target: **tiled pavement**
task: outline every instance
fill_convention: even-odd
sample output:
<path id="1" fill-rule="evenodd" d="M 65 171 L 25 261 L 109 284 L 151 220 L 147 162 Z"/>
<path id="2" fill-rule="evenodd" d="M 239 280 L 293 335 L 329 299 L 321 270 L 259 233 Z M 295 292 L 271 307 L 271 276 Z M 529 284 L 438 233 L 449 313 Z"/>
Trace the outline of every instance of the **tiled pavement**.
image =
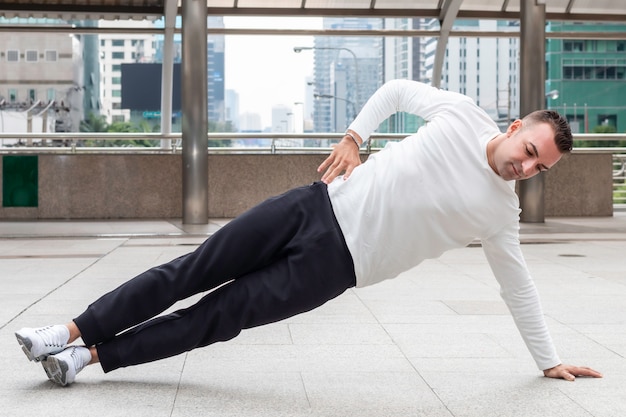
<path id="1" fill-rule="evenodd" d="M 396 279 L 367 288 L 351 290 L 317 310 L 271 325 L 244 331 L 238 338 L 162 361 L 104 374 L 97 365 L 86 368 L 71 387 L 61 389 L 47 380 L 40 365 L 28 362 L 16 343 L 13 332 L 21 327 L 65 322 L 84 310 L 90 301 L 147 268 L 190 251 L 226 221 L 216 219 L 206 226 L 184 226 L 175 221 L 27 222 L 0 222 L 0 377 L 0 415 L 5 416 L 252 416 L 445 416 L 470 417 L 509 416 L 626 417 L 626 213 L 616 212 L 613 218 L 548 219 L 545 224 L 522 226 L 523 250 L 542 297 L 547 320 L 563 361 L 593 367 L 604 373 L 604 379 L 578 378 L 574 383 L 543 378 L 525 348 L 498 293 L 498 288 L 480 248 L 475 246 L 448 252 L 439 259 L 428 261 Z"/>

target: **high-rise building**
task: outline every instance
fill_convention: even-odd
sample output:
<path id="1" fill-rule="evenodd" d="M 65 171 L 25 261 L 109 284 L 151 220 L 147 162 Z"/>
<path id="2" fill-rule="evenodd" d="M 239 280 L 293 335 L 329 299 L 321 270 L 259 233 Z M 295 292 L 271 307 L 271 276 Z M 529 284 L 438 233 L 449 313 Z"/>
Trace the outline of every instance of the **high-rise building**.
<path id="1" fill-rule="evenodd" d="M 136 34 L 130 35 L 123 33 L 99 34 L 100 44 L 100 89 L 102 109 L 102 113 L 106 118 L 108 123 L 130 121 L 130 110 L 121 108 L 122 93 L 121 88 L 121 63 L 130 63 L 153 62 L 155 53 L 154 34 Z M 153 26 L 152 21 L 133 21 L 129 20 L 111 21 L 102 20 L 98 23 L 100 27 L 140 27 L 148 28 Z"/>
<path id="2" fill-rule="evenodd" d="M 394 79 L 405 79 L 428 82 L 426 73 L 425 60 L 425 44 L 428 38 L 422 37 L 385 37 L 384 42 L 384 82 Z M 418 116 L 404 112 L 397 112 L 381 124 L 377 131 L 387 133 L 414 133 L 423 122 Z M 402 18 L 389 18 L 384 20 L 385 29 L 404 30 L 421 29 L 424 24 L 424 19 Z"/>
<path id="3" fill-rule="evenodd" d="M 519 21 L 483 20 L 457 20 L 452 30 L 469 31 L 496 31 L 504 33 L 502 37 L 449 37 L 442 71 L 441 88 L 469 96 L 495 120 L 500 122 L 504 125 L 508 124 L 508 120 L 519 117 L 519 38 L 506 36 L 505 32 L 519 32 Z M 425 60 L 428 79 L 432 77 L 437 38 L 432 38 L 426 42 Z M 426 27 L 440 24 L 433 19 L 426 23 Z"/>
<path id="4" fill-rule="evenodd" d="M 64 33 L 49 33 L 43 36 L 37 33 L 10 33 L 2 32 L 0 36 L 0 71 L 4 81 L 0 89 L 0 132 L 73 132 L 78 130 L 84 115 L 83 106 L 83 99 L 85 88 L 84 36 Z M 0 19 L 0 24 L 26 24 L 71 26 L 69 22 L 55 19 Z"/>
<path id="5" fill-rule="evenodd" d="M 316 132 L 332 132 L 345 130 L 367 98 L 383 84 L 383 37 L 344 36 L 340 37 L 319 36 L 314 39 L 314 87 L 315 93 L 314 128 Z M 339 29 L 354 30 L 381 29 L 383 25 L 383 18 L 324 18 L 322 26 L 326 29 Z"/>
<path id="6" fill-rule="evenodd" d="M 424 81 L 426 78 L 426 69 L 424 64 L 425 46 L 426 38 L 422 37 L 386 37 L 384 40 L 384 75 L 385 81 L 396 79 L 408 79 L 418 81 Z M 386 18 L 383 23 L 385 29 L 394 30 L 420 30 L 424 24 L 424 20 L 415 18 Z"/>
<path id="7" fill-rule="evenodd" d="M 239 110 L 239 95 L 236 91 L 228 88 L 225 92 L 225 121 L 230 124 L 235 131 L 239 131 L 241 127 L 240 125 Z"/>
<path id="8" fill-rule="evenodd" d="M 610 132 L 626 132 L 626 104 L 622 96 L 626 93 L 626 40 L 547 39 L 546 52 L 546 104 L 567 117 L 573 132 L 577 133 Z M 625 24 L 606 24 L 549 22 L 546 29 L 550 32 L 623 32 L 626 28 Z"/>
<path id="9" fill-rule="evenodd" d="M 224 35 L 210 35 L 207 39 L 207 97 L 208 119 L 210 124 L 214 123 L 218 125 L 223 124 L 225 120 L 225 57 L 224 53 L 225 49 L 225 39 Z M 224 28 L 223 16 L 208 16 L 206 25 L 210 28 Z"/>

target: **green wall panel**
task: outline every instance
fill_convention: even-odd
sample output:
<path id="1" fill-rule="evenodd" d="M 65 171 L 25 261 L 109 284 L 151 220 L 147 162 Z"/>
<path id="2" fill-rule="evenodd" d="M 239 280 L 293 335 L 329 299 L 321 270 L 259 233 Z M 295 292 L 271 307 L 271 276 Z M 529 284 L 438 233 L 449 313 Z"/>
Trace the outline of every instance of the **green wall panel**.
<path id="1" fill-rule="evenodd" d="M 16 156 L 4 155 L 2 162 L 2 207 L 38 207 L 38 156 Z"/>

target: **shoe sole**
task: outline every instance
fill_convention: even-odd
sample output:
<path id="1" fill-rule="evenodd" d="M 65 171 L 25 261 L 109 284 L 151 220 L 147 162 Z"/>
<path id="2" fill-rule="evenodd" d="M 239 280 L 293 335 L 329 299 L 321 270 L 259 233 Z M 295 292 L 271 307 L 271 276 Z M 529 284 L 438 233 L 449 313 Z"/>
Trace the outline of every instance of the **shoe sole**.
<path id="1" fill-rule="evenodd" d="M 62 386 L 68 385 L 67 377 L 67 373 L 69 368 L 66 362 L 60 361 L 56 358 L 51 356 L 45 360 L 41 362 L 44 369 L 49 379 L 54 382 Z"/>
<path id="2" fill-rule="evenodd" d="M 30 361 L 38 362 L 45 358 L 45 356 L 37 357 L 33 355 L 31 350 L 33 345 L 31 340 L 27 337 L 22 336 L 17 333 L 15 333 L 18 342 L 22 350 Z"/>

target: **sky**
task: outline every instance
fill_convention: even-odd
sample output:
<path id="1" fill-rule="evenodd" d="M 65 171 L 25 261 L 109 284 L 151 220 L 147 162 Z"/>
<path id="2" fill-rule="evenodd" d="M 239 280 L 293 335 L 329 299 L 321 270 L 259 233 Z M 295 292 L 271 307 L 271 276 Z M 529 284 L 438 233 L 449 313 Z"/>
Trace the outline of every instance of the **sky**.
<path id="1" fill-rule="evenodd" d="M 271 111 L 273 106 L 281 104 L 292 107 L 294 102 L 303 102 L 305 97 L 306 77 L 313 75 L 313 51 L 293 52 L 294 46 L 313 46 L 313 36 L 280 36 L 258 35 L 253 36 L 235 35 L 226 35 L 225 40 L 225 60 L 226 88 L 234 90 L 239 94 L 239 113 L 257 113 L 261 115 L 263 127 L 271 126 Z M 224 17 L 225 27 L 230 28 L 315 29 L 322 27 L 322 18 L 270 18 L 248 17 Z"/>

